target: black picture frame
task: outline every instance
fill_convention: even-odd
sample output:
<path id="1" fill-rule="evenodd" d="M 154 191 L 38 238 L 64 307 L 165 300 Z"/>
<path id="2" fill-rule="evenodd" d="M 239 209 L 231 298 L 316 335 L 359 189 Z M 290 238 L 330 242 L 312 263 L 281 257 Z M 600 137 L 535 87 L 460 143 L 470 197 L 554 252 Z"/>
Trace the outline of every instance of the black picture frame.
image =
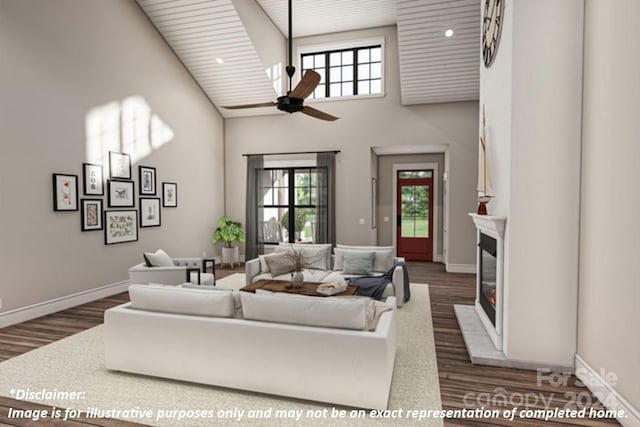
<path id="1" fill-rule="evenodd" d="M 76 175 L 70 174 L 52 173 L 53 185 L 53 207 L 54 211 L 79 211 L 78 198 L 78 176 Z"/>
<path id="2" fill-rule="evenodd" d="M 139 171 L 139 195 L 151 195 L 155 196 L 157 192 L 156 189 L 156 167 L 144 166 L 141 165 L 138 167 Z"/>
<path id="3" fill-rule="evenodd" d="M 130 210 L 109 210 L 104 212 L 104 239 L 105 245 L 124 243 L 136 241 L 138 240 L 138 211 L 134 209 Z"/>
<path id="4" fill-rule="evenodd" d="M 94 231 L 103 229 L 103 199 L 81 199 L 81 231 Z"/>
<path id="5" fill-rule="evenodd" d="M 173 182 L 162 182 L 162 203 L 163 207 L 169 207 L 169 208 L 178 206 L 177 183 Z"/>
<path id="6" fill-rule="evenodd" d="M 121 180 L 113 180 L 109 179 L 107 182 L 108 204 L 109 208 L 118 207 L 118 208 L 125 207 L 135 207 L 135 186 L 133 181 Z"/>
<path id="7" fill-rule="evenodd" d="M 141 228 L 153 227 L 157 227 L 161 226 L 161 199 L 158 197 L 154 198 L 150 197 L 139 197 L 140 225 Z"/>
<path id="8" fill-rule="evenodd" d="M 104 196 L 104 185 L 103 168 L 101 164 L 87 163 L 83 163 L 83 191 L 84 195 L 97 196 Z"/>
<path id="9" fill-rule="evenodd" d="M 131 180 L 131 159 L 129 154 L 118 152 L 113 151 L 109 151 L 109 166 L 110 178 L 114 179 L 118 179 Z"/>

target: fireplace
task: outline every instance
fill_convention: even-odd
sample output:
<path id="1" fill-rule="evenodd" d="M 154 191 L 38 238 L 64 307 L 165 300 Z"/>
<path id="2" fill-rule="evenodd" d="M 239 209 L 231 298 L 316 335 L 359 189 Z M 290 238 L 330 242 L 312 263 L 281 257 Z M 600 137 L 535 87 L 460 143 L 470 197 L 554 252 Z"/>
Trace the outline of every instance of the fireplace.
<path id="1" fill-rule="evenodd" d="M 496 322 L 497 284 L 497 275 L 496 271 L 497 261 L 497 243 L 496 239 L 484 233 L 480 232 L 478 248 L 479 252 L 478 256 L 479 264 L 478 272 L 479 276 L 479 294 L 478 296 L 480 305 L 495 328 Z"/>
<path id="2" fill-rule="evenodd" d="M 477 253 L 477 277 L 475 310 L 481 322 L 496 350 L 503 351 L 503 321 L 505 313 L 503 311 L 504 304 L 503 297 L 504 293 L 503 278 L 504 248 L 504 236 L 506 217 L 470 214 L 478 230 L 477 239 L 478 248 Z"/>

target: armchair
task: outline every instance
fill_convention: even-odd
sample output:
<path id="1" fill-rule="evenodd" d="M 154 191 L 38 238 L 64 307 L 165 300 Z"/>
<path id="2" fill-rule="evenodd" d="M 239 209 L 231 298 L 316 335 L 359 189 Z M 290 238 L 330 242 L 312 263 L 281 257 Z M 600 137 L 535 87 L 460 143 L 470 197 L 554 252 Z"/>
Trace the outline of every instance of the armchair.
<path id="1" fill-rule="evenodd" d="M 213 259 L 193 258 L 171 258 L 175 266 L 159 267 L 148 267 L 144 262 L 134 266 L 128 270 L 130 283 L 143 284 L 156 283 L 170 285 L 175 285 L 187 282 L 198 283 L 199 276 L 201 285 L 215 285 L 215 262 Z M 213 265 L 213 274 L 205 272 L 207 264 Z"/>

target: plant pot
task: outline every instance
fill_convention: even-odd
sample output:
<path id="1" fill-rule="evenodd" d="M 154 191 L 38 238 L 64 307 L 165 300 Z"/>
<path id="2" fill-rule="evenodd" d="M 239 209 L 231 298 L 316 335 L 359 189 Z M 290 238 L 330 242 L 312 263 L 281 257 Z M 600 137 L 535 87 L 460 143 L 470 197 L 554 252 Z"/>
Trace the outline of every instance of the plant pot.
<path id="1" fill-rule="evenodd" d="M 240 261 L 239 251 L 239 247 L 236 246 L 230 247 L 223 246 L 222 249 L 222 264 L 229 264 L 232 269 L 235 263 L 239 265 Z"/>

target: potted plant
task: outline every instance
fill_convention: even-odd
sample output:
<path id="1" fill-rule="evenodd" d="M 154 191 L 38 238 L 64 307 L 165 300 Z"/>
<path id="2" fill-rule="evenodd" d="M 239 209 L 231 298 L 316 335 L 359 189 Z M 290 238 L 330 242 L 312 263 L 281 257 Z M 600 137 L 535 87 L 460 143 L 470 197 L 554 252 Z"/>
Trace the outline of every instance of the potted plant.
<path id="1" fill-rule="evenodd" d="M 239 246 L 233 246 L 232 243 L 245 241 L 244 232 L 241 223 L 233 220 L 228 216 L 225 215 L 219 219 L 219 226 L 215 231 L 211 240 L 213 243 L 222 242 L 224 243 L 222 250 L 222 264 L 228 263 L 233 268 L 234 264 L 239 264 Z"/>

